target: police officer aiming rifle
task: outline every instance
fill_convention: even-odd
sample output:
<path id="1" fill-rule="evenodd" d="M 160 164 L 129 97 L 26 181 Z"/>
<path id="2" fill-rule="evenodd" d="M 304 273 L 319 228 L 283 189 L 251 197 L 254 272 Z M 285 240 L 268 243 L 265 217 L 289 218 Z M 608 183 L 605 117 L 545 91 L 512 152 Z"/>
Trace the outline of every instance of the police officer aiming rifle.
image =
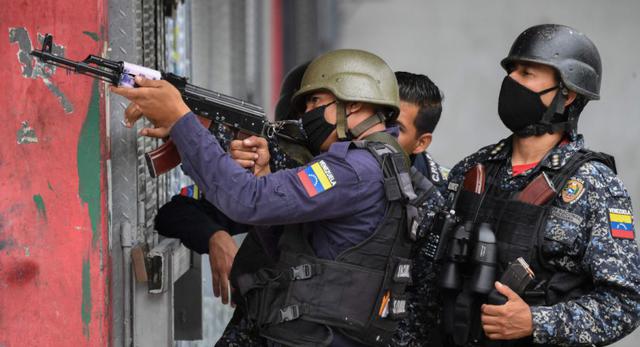
<path id="1" fill-rule="evenodd" d="M 417 197 L 408 174 L 408 160 L 393 137 L 385 132 L 385 123 L 398 115 L 398 92 L 395 77 L 387 65 L 375 55 L 363 51 L 339 50 L 318 57 L 307 67 L 300 89 L 294 96 L 294 103 L 302 113 L 301 119 L 312 150 L 316 156 L 309 165 L 300 169 L 284 170 L 257 177 L 236 164 L 218 145 L 215 139 L 198 122 L 172 86 L 163 81 L 136 80 L 139 89 L 113 89 L 136 104 L 136 112 L 126 114 L 133 123 L 144 114 L 157 128 L 142 130 L 145 135 L 160 136 L 171 135 L 182 157 L 184 169 L 205 192 L 207 199 L 233 220 L 255 225 L 286 225 L 278 246 L 261 243 L 272 252 L 279 252 L 278 262 L 258 269 L 234 263 L 234 287 L 242 295 L 238 303 L 261 337 L 286 345 L 319 345 L 352 346 L 361 343 L 381 345 L 387 342 L 405 311 L 404 291 L 410 272 L 409 251 L 411 247 L 409 228 L 414 222 L 416 208 L 408 202 Z"/>

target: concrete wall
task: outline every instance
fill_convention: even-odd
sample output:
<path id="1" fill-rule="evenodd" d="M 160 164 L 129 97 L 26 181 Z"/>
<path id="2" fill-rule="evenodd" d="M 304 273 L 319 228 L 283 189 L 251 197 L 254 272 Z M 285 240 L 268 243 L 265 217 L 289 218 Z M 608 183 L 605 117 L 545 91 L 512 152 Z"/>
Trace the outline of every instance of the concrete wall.
<path id="1" fill-rule="evenodd" d="M 579 130 L 585 135 L 587 147 L 610 153 L 616 157 L 620 175 L 635 201 L 635 216 L 640 215 L 640 155 L 636 152 L 640 141 L 637 136 L 640 122 L 640 44 L 638 46 L 640 2 L 632 0 L 605 1 L 587 0 L 556 1 L 552 0 L 526 1 L 501 0 L 469 1 L 455 0 L 443 1 L 402 0 L 398 1 L 343 1 L 339 3 L 340 24 L 336 48 L 359 48 L 369 50 L 380 55 L 395 69 L 427 74 L 445 93 L 443 117 L 435 133 L 434 142 L 430 150 L 443 164 L 450 165 L 479 148 L 508 135 L 508 131 L 501 123 L 497 115 L 497 103 L 500 86 L 505 73 L 498 63 L 507 53 L 515 37 L 527 27 L 543 23 L 559 23 L 571 26 L 587 34 L 599 48 L 603 63 L 603 78 L 600 101 L 590 103 L 582 114 Z M 638 346 L 628 337 L 615 346 Z M 631 336 L 640 337 L 640 331 Z"/>

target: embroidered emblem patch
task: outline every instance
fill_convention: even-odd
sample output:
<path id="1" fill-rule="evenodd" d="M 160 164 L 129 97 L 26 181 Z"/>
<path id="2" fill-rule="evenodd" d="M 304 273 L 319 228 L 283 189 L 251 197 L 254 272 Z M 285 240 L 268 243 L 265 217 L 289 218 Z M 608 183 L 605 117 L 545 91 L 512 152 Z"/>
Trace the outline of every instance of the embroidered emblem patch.
<path id="1" fill-rule="evenodd" d="M 313 164 L 298 172 L 298 177 L 303 185 L 307 193 L 311 198 L 331 188 L 336 185 L 335 177 L 323 159 Z"/>
<path id="2" fill-rule="evenodd" d="M 186 186 L 182 188 L 181 187 L 180 194 L 182 196 L 189 197 L 197 200 L 201 200 L 202 194 L 197 185 L 189 185 L 191 186 Z"/>
<path id="3" fill-rule="evenodd" d="M 583 221 L 583 217 L 563 209 L 556 207 L 552 207 L 551 210 L 551 215 L 561 220 L 567 221 L 579 226 L 582 222 Z"/>
<path id="4" fill-rule="evenodd" d="M 634 240 L 635 237 L 632 214 L 629 210 L 621 209 L 610 208 L 609 213 L 610 229 L 612 237 L 617 238 L 627 239 Z"/>
<path id="5" fill-rule="evenodd" d="M 584 181 L 577 179 L 570 179 L 563 188 L 561 193 L 562 199 L 565 203 L 572 203 L 579 199 L 584 192 Z"/>

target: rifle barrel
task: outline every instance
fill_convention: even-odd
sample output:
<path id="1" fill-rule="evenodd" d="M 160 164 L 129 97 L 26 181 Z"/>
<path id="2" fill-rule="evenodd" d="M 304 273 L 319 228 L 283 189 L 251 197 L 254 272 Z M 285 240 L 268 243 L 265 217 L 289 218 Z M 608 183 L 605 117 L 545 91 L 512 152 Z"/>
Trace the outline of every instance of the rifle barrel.
<path id="1" fill-rule="evenodd" d="M 84 61 L 79 62 L 64 58 L 48 52 L 39 50 L 33 50 L 31 54 L 39 59 L 43 62 L 72 71 L 90 76 L 117 85 L 120 73 L 112 70 L 112 67 L 106 66 L 102 66 L 102 61 L 91 60 L 97 58 L 94 56 L 90 56 Z M 98 66 L 90 66 L 87 62 L 96 64 Z"/>

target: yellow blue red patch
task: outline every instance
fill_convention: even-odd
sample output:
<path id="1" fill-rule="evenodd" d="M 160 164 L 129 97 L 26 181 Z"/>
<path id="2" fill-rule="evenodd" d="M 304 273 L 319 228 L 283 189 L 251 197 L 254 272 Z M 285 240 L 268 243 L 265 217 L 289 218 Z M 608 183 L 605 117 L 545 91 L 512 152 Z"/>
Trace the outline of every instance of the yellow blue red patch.
<path id="1" fill-rule="evenodd" d="M 202 198 L 202 193 L 196 184 L 187 186 L 181 188 L 180 193 L 181 196 L 189 197 L 194 199 L 199 200 Z"/>
<path id="2" fill-rule="evenodd" d="M 309 197 L 313 197 L 332 188 L 337 182 L 332 172 L 324 160 L 314 163 L 299 171 L 297 175 Z"/>
<path id="3" fill-rule="evenodd" d="M 609 208 L 609 212 L 610 230 L 612 237 L 626 239 L 635 240 L 635 234 L 633 222 L 633 217 L 631 211 L 624 209 Z"/>

